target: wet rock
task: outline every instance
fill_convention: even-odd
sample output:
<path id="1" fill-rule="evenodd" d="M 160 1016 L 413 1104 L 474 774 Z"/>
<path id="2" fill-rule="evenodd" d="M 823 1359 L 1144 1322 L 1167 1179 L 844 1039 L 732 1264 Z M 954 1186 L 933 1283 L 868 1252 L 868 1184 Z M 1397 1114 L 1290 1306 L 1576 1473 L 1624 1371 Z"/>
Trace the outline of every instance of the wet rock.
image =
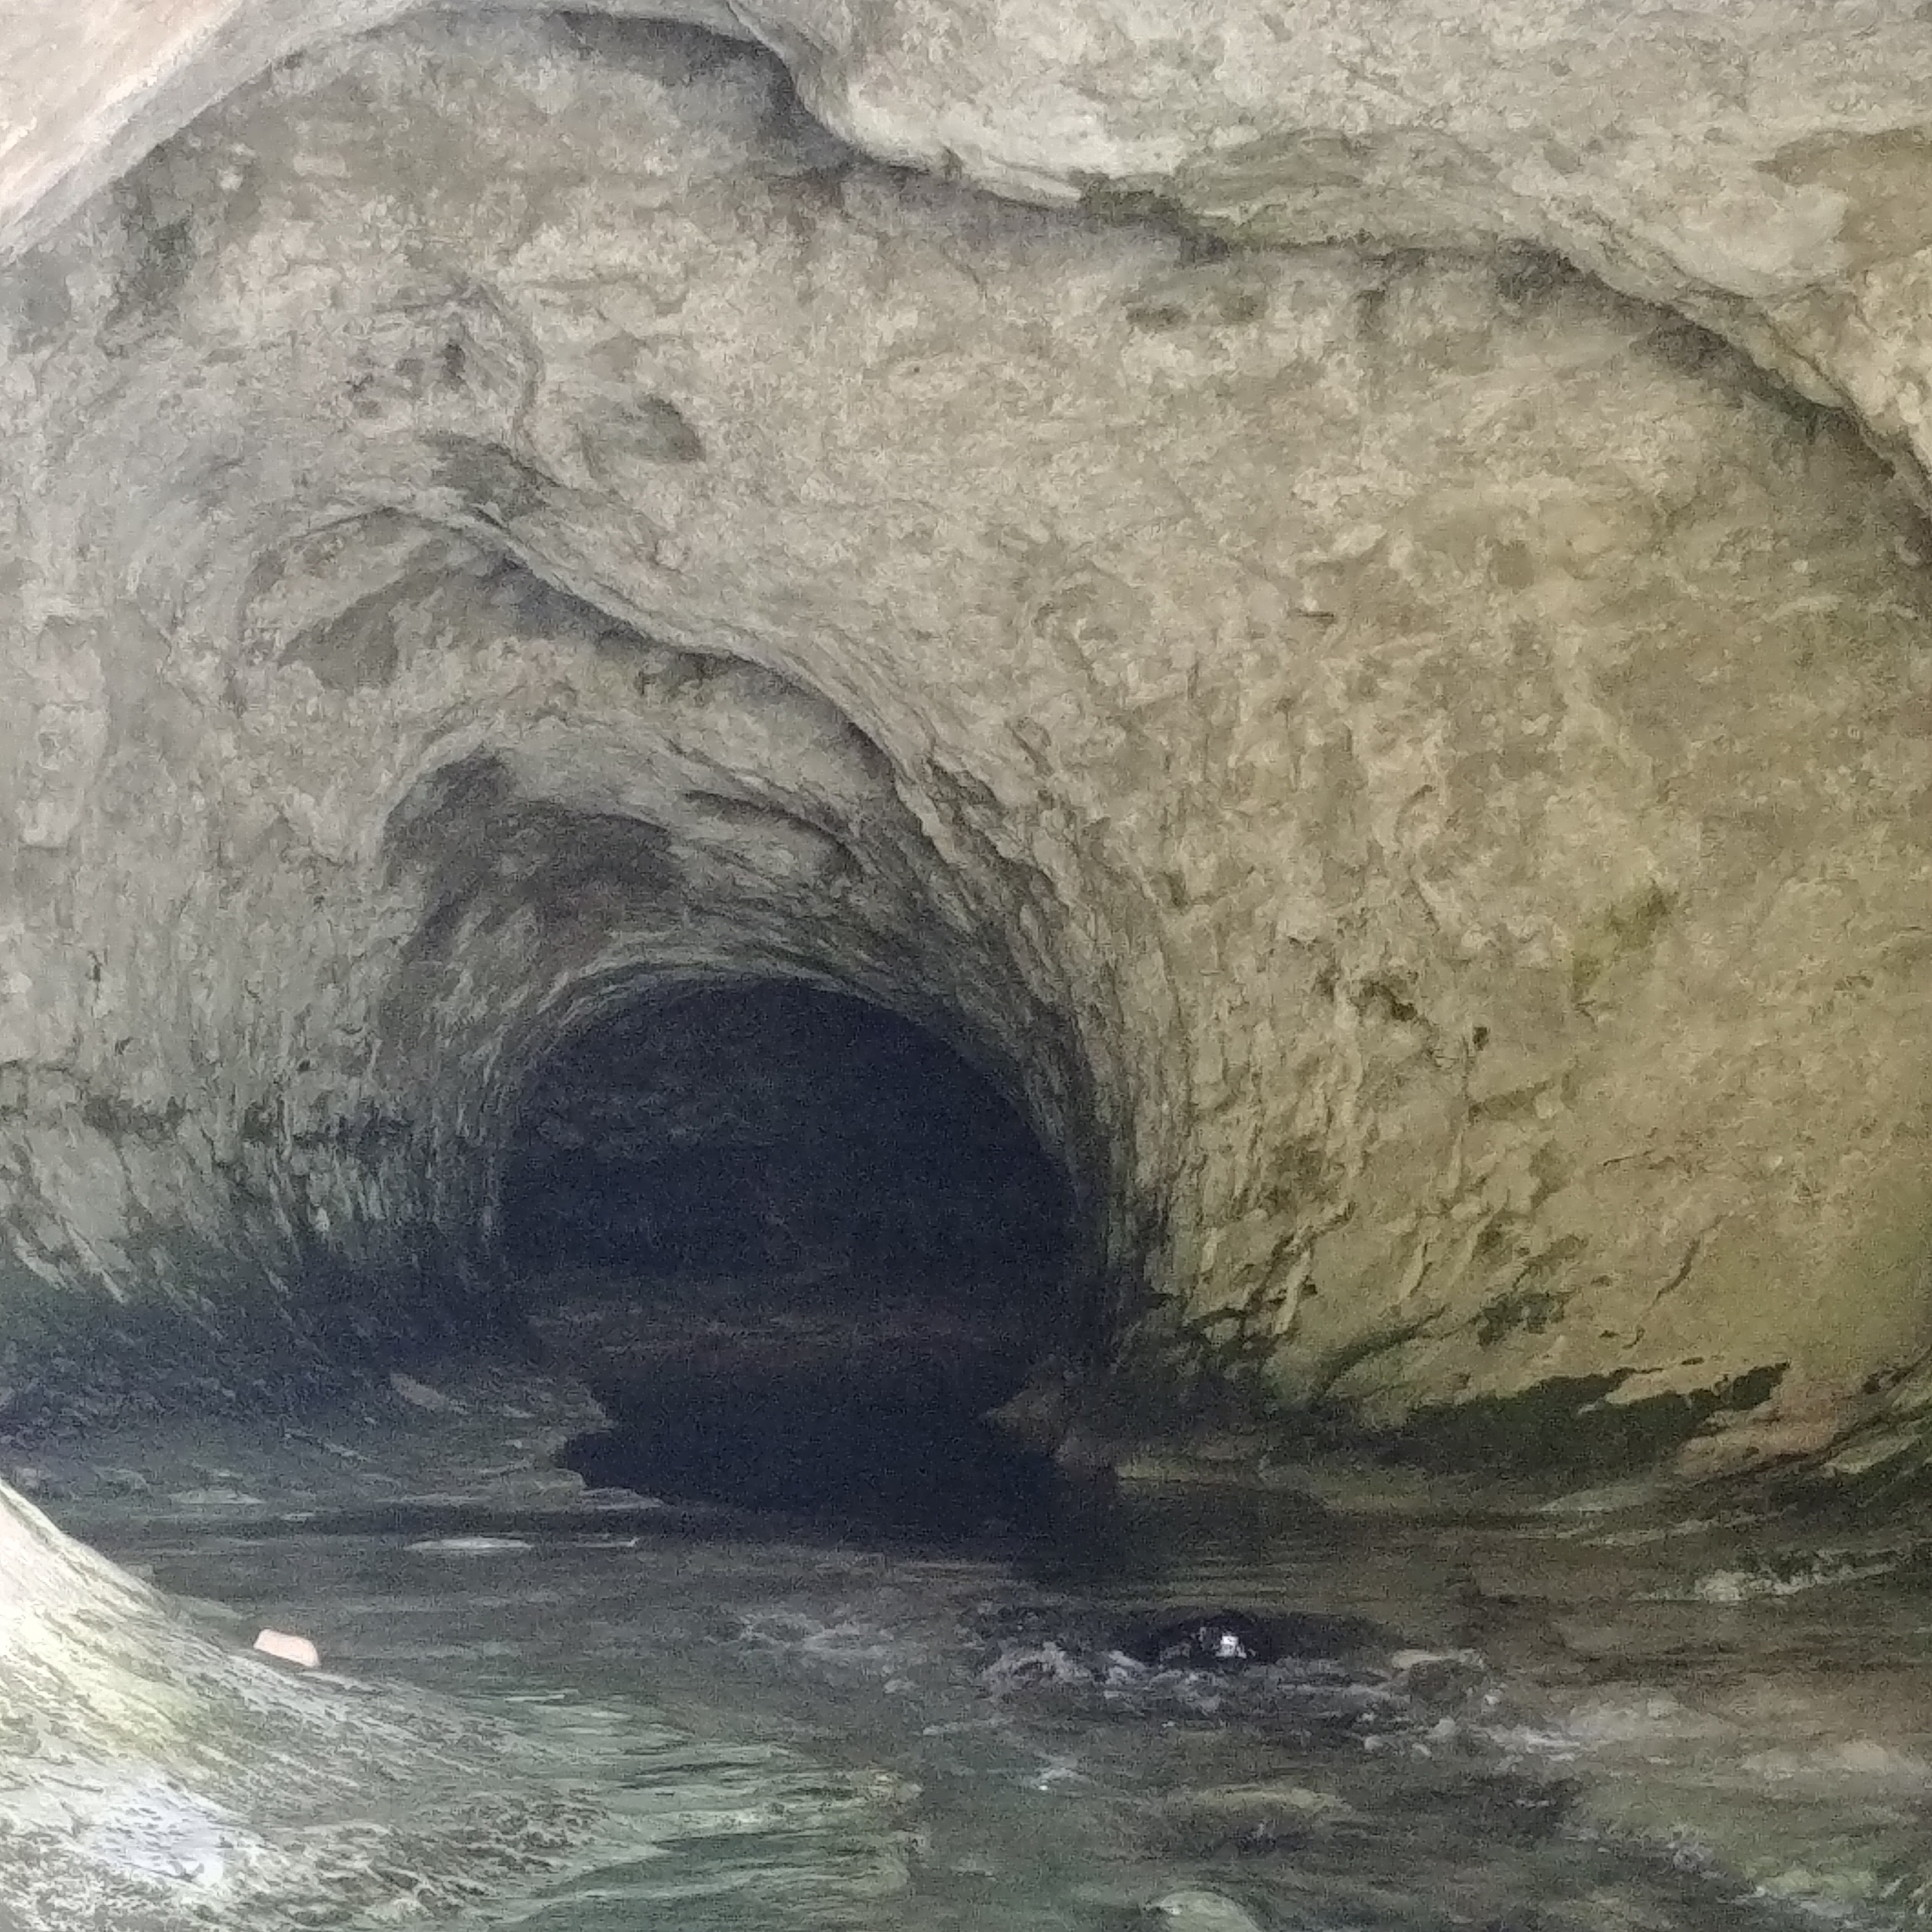
<path id="1" fill-rule="evenodd" d="M 1223 1608 L 1199 1610 L 1132 1631 L 1116 1645 L 1121 1653 L 1153 1669 L 1228 1672 L 1275 1664 L 1285 1658 L 1334 1660 L 1371 1648 L 1379 1634 L 1372 1622 L 1361 1618 L 1299 1612 L 1264 1616 Z"/>
<path id="2" fill-rule="evenodd" d="M 986 1420 L 1004 1435 L 1024 1448 L 1052 1453 L 1064 1444 L 1073 1424 L 1077 1392 L 1072 1375 L 1056 1370 L 1036 1376 L 1016 1394 L 988 1412 Z"/>
<path id="3" fill-rule="evenodd" d="M 600 1801 L 560 1785 L 560 1770 L 580 1774 L 595 1748 L 576 1736 L 566 1748 L 527 1726 L 396 1684 L 377 1702 L 304 1672 L 267 1670 L 188 1604 L 161 1594 L 62 1534 L 30 1503 L 0 1486 L 0 1623 L 7 1628 L 9 1660 L 0 1688 L 0 1921 L 12 1932 L 75 1932 L 79 1927 L 286 1928 L 326 1900 L 332 1916 L 388 1921 L 400 1910 L 442 1916 L 489 1887 L 508 1888 L 522 1875 L 562 1869 L 607 1820 Z M 304 1665 L 314 1658 L 291 1634 L 265 1631 L 262 1648 Z M 62 1753 L 62 1774 L 49 1777 L 50 1747 Z"/>
<path id="4" fill-rule="evenodd" d="M 1281 1649 L 1273 1631 L 1261 1620 L 1238 1611 L 1205 1611 L 1169 1622 L 1122 1642 L 1121 1652 L 1138 1661 L 1158 1669 L 1232 1670 L 1274 1662 Z"/>
<path id="5" fill-rule="evenodd" d="M 1260 1922 L 1241 1906 L 1220 1893 L 1191 1888 L 1171 1892 L 1154 1901 L 1148 1909 L 1148 1916 L 1180 1932 L 1262 1932 Z"/>
<path id="6" fill-rule="evenodd" d="M 1396 1652 L 1390 1658 L 1390 1666 L 1397 1672 L 1401 1688 L 1419 1705 L 1438 1708 L 1460 1704 L 1489 1682 L 1489 1674 L 1480 1657 L 1472 1652 L 1441 1653 L 1409 1651 Z"/>
<path id="7" fill-rule="evenodd" d="M 1284 1780 L 1209 1788 L 1180 1794 L 1160 1804 L 1149 1822 L 1147 1835 L 1152 1847 L 1163 1854 L 1198 1860 L 1232 1852 L 1244 1857 L 1295 1851 L 1322 1833 L 1356 1816 L 1349 1803 L 1330 1790 Z"/>

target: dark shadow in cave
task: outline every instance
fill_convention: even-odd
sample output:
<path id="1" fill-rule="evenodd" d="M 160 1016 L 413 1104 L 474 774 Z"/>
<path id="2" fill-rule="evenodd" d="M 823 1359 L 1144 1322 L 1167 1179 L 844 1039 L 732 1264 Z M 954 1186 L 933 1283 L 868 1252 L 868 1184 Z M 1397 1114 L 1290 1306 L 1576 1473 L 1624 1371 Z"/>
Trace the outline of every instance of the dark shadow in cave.
<path id="1" fill-rule="evenodd" d="M 503 1173 L 502 1241 L 531 1322 L 550 1351 L 596 1390 L 616 1426 L 569 1444 L 564 1460 L 593 1484 L 849 1521 L 976 1534 L 994 1523 L 1024 1530 L 1053 1509 L 1059 1490 L 1046 1456 L 1007 1443 L 984 1418 L 1071 1339 L 1071 1197 L 1067 1178 L 1000 1089 L 952 1047 L 917 1024 L 867 1002 L 800 983 L 759 980 L 652 992 L 566 1043 L 527 1093 Z"/>

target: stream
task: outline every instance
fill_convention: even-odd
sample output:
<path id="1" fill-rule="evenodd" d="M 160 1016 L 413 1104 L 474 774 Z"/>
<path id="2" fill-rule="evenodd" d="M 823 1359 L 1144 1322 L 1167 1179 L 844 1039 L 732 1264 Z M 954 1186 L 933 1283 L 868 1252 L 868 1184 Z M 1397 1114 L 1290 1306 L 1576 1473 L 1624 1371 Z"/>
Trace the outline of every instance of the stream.
<path id="1" fill-rule="evenodd" d="M 1590 1509 L 1428 1517 L 1330 1509 L 1306 1497 L 1168 1487 L 1123 1496 L 1033 1534 L 959 1541 L 598 1496 L 565 1508 L 412 1502 L 194 1521 L 119 1514 L 87 1533 L 167 1589 L 312 1638 L 329 1673 L 370 1689 L 406 1679 L 560 1742 L 583 1794 L 629 1821 L 611 1850 L 421 1922 L 556 1932 L 788 1932 L 806 1928 L 1085 1932 L 1166 1924 L 1187 1932 L 1465 1928 L 1506 1932 L 1921 1924 L 1932 1918 L 1932 1607 L 1918 1546 L 1772 1561 L 1726 1528 Z M 1184 1610 L 1243 1609 L 1281 1649 L 1272 1662 L 1160 1665 L 1128 1654 Z"/>

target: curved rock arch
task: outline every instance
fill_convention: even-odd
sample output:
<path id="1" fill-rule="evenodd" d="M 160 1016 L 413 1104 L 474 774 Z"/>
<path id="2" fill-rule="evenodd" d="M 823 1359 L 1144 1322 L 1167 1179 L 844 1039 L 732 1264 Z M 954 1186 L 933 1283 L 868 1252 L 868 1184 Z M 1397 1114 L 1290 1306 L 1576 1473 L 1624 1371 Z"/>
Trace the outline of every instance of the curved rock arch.
<path id="1" fill-rule="evenodd" d="M 1751 922 L 1782 932 L 1738 873 L 1706 917 L 1707 853 L 1750 849 L 1723 798 L 1751 778 L 1664 714 L 1700 688 L 1744 704 L 1751 676 L 1713 640 L 1694 674 L 1657 654 L 1671 584 L 1766 646 L 1791 713 L 1839 734 L 1815 781 L 1789 777 L 1845 941 L 1894 962 L 1803 982 L 1771 1042 L 1794 1094 L 1819 1011 L 1857 1010 L 1888 1042 L 1916 998 L 1910 836 L 1870 882 L 1859 813 L 1910 818 L 1919 534 L 1839 426 L 1664 318 L 1520 245 L 1555 248 L 1706 317 L 1785 369 L 1766 333 L 1818 286 L 1853 196 L 1695 250 L 1621 212 L 1588 168 L 1475 167 L 1470 131 L 1502 143 L 1541 124 L 1524 102 L 1595 94 L 1630 22 L 1583 16 L 1448 36 L 1430 71 L 1462 130 L 1417 137 L 1343 32 L 1223 22 L 1216 67 L 1204 42 L 1070 23 L 1052 46 L 1016 53 L 956 12 L 916 34 L 898 16 L 724 22 L 775 48 L 831 126 L 872 152 L 1049 204 L 1036 212 L 896 175 L 785 119 L 760 59 L 704 61 L 680 82 L 619 29 L 433 24 L 351 46 L 360 17 L 235 12 L 216 32 L 154 15 L 106 38 L 146 75 L 73 124 L 83 155 L 66 174 L 33 172 L 51 107 L 14 162 L 20 240 L 170 115 L 332 33 L 334 50 L 259 80 L 16 272 L 14 341 L 48 406 L 31 451 L 24 688 L 46 748 L 27 763 L 19 811 L 28 850 L 80 854 L 84 870 L 125 864 L 91 801 L 105 760 L 204 759 L 260 731 L 258 754 L 315 770 L 207 810 L 201 788 L 178 802 L 225 855 L 193 917 L 284 922 L 348 892 L 356 929 L 383 944 L 434 942 L 442 986 L 417 1017 L 491 1063 L 480 989 L 571 922 L 554 890 L 536 940 L 483 875 L 416 902 L 372 873 L 370 797 L 458 736 L 505 761 L 526 884 L 562 835 L 607 838 L 581 932 L 556 943 L 594 975 L 677 868 L 639 842 L 836 871 L 842 842 L 704 750 L 676 806 L 625 797 L 636 712 L 689 708 L 694 664 L 760 664 L 818 696 L 877 748 L 880 811 L 928 855 L 850 928 L 866 949 L 969 935 L 958 956 L 898 971 L 1010 1064 L 1052 1042 L 1035 1114 L 1053 1130 L 1100 1142 L 1112 1264 L 1146 1273 L 1187 1347 L 1268 1356 L 1277 1392 L 1389 1420 L 1529 1378 L 1700 1399 L 1741 1376 L 1801 1366 L 1795 1408 L 1904 1372 L 1926 1341 L 1912 1189 L 1912 1057 L 1891 1055 L 1876 1117 L 1844 1105 L 1886 1153 L 1808 1182 L 1822 1218 L 1785 1198 L 1773 1124 L 1700 1130 L 1709 1150 L 1630 1152 L 1610 1123 L 1624 1102 L 1592 1071 L 1635 1004 L 1683 1060 L 1646 1103 L 1693 1119 L 1707 1098 L 1684 1067 L 1771 1060 L 1739 1025 L 1721 1052 L 1664 1001 L 1706 1018 Z M 252 994 L 198 1051 L 216 1080 L 208 1160 L 268 1203 L 264 1244 L 320 1214 L 328 1227 L 422 1225 L 394 1094 L 302 1075 L 303 1095 L 242 1091 L 237 1069 L 328 1061 L 288 1048 L 290 1023 Z M 556 236 L 518 228 L 491 200 L 524 152 L 490 124 L 492 90 L 685 117 L 697 173 L 660 140 L 608 184 L 559 188 Z M 1878 30 L 1852 55 L 1828 32 L 1714 34 L 1683 109 L 1736 161 L 1748 127 L 1711 102 L 1843 58 L 1877 121 L 1914 73 Z M 104 1122 L 158 1120 L 206 1077 L 32 1019 L 22 1061 L 50 1072 L 45 1105 Z M 394 158 L 406 177 L 386 226 L 355 234 L 362 188 L 328 186 L 358 75 L 444 142 Z M 140 1172 L 79 1216 L 56 1274 L 135 1275 L 128 1232 L 201 1182 L 161 1176 L 170 1126 L 146 1135 Z M 309 991 L 299 1023 L 410 1066 L 373 954 Z M 1810 569 L 1792 518 L 1817 514 L 1834 570 L 1760 608 L 1712 544 Z M 1810 1254 L 1778 1312 L 1706 1345 L 1716 1315 L 1797 1239 Z M 375 772 L 327 766 L 335 734 L 376 733 L 398 680 L 421 709 Z M 656 284 L 614 293 L 597 280 L 626 224 L 655 220 Z M 444 662 L 466 599 L 485 630 L 511 613 L 472 689 Z M 1856 700 L 1833 687 L 1808 631 L 1870 632 Z M 1532 890 L 1486 785 L 1561 856 Z M 1526 974 L 1507 1023 L 1484 1006 L 1485 962 L 1512 949 Z M 1838 1240 L 1882 1283 L 1850 1340 Z M 772 757 L 780 703 L 724 709 Z M 1554 382 L 1596 446 L 1538 412 L 1534 386 Z M 476 225 L 445 237 L 436 197 L 460 180 Z M 430 1109 L 475 1138 L 472 1101 L 452 1087 Z M 704 832 L 703 796 L 736 800 L 739 834 Z M 358 1166 L 342 1123 L 366 1118 L 384 1151 Z M 888 314 L 893 277 L 950 294 Z M 104 939 L 94 984 L 139 972 Z M 278 884 L 250 878 L 248 852 L 288 856 Z M 1895 447 L 1895 423 L 1868 410 L 1867 436 Z"/>

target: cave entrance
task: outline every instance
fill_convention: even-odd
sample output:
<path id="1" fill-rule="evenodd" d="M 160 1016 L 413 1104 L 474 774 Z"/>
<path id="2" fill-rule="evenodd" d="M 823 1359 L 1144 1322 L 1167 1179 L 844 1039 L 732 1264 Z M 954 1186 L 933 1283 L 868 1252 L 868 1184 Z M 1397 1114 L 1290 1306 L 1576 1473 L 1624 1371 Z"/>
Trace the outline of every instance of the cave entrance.
<path id="1" fill-rule="evenodd" d="M 1024 1528 L 1048 1508 L 1054 1487 L 1043 1458 L 1006 1441 L 985 1418 L 1070 1339 L 1074 1263 L 1069 1178 L 998 1084 L 953 1046 L 909 1019 L 860 999 L 796 982 L 761 980 L 650 992 L 564 1042 L 527 1089 L 502 1170 L 502 1243 L 527 1316 L 548 1349 L 594 1388 L 616 1426 L 573 1443 L 566 1459 L 592 1483 L 763 1510 L 976 1532 L 994 1522 Z"/>

